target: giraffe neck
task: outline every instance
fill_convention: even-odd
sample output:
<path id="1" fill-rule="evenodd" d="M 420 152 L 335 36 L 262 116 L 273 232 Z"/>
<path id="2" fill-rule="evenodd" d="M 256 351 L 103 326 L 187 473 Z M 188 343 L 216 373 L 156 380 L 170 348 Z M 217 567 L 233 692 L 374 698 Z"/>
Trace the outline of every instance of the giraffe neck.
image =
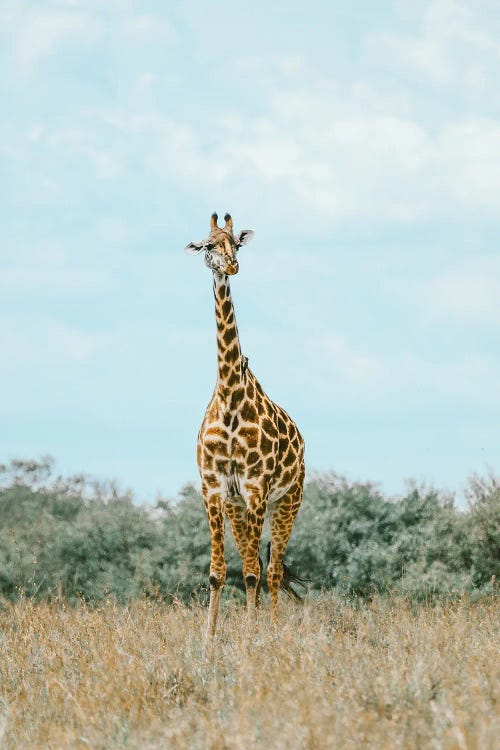
<path id="1" fill-rule="evenodd" d="M 214 273 L 215 312 L 217 329 L 217 386 L 220 393 L 225 399 L 241 385 L 244 375 L 244 359 L 242 355 L 235 315 L 230 289 L 229 280 L 227 276 Z"/>

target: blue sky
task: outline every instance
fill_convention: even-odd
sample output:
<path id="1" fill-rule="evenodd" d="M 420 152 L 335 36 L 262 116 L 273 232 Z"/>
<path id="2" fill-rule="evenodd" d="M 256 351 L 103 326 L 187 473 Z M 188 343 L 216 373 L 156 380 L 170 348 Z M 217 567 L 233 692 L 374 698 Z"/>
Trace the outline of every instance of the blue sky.
<path id="1" fill-rule="evenodd" d="M 215 380 L 215 328 L 210 273 L 200 258 L 183 255 L 183 246 L 208 234 L 210 212 L 232 212 L 236 229 L 255 229 L 255 240 L 240 253 L 240 271 L 232 286 L 243 350 L 266 391 L 295 417 L 305 437 L 308 470 L 332 469 L 353 479 L 377 481 L 388 494 L 402 493 L 408 478 L 460 493 L 469 474 L 500 465 L 500 249 L 500 12 L 494 0 L 458 0 L 354 2 L 146 2 L 77 0 L 41 1 L 3 0 L 0 6 L 0 220 L 0 339 L 3 353 L 0 378 L 0 460 L 52 454 L 62 472 L 85 471 L 98 478 L 115 478 L 142 500 L 174 495 L 185 481 L 196 480 L 195 437 Z"/>

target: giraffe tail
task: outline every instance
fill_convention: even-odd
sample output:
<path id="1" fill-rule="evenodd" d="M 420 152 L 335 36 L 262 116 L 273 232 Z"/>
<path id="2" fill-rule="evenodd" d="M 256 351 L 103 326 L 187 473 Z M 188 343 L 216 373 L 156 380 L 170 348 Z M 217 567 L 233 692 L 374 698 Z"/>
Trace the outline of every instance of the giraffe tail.
<path id="1" fill-rule="evenodd" d="M 302 604 L 307 587 L 307 584 L 310 580 L 297 575 L 283 562 L 283 577 L 279 588 L 291 599 Z M 268 542 L 267 549 L 267 562 L 269 565 L 270 555 L 271 542 Z M 291 584 L 299 586 L 303 589 L 304 594 L 300 594 L 293 588 Z"/>

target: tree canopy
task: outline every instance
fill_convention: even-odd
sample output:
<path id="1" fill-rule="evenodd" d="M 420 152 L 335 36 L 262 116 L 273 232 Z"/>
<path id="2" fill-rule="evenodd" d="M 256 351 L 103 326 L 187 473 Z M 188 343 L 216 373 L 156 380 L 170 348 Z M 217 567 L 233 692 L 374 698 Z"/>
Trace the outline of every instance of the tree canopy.
<path id="1" fill-rule="evenodd" d="M 123 602 L 142 595 L 184 600 L 205 599 L 210 556 L 210 541 L 201 494 L 188 483 L 174 500 L 159 499 L 154 506 L 136 503 L 130 494 L 121 492 L 115 486 L 92 483 L 83 476 L 56 477 L 51 459 L 36 461 L 16 461 L 0 466 L 0 595 L 10 599 L 26 596 L 38 598 L 64 597 L 70 601 L 81 599 L 98 602 L 111 595 Z M 467 510 L 457 509 L 451 497 L 428 488 L 410 487 L 402 498 L 386 498 L 374 484 L 351 482 L 334 473 L 315 475 L 306 482 L 304 497 L 286 554 L 286 563 L 298 574 L 308 579 L 311 593 L 325 589 L 365 598 L 378 593 L 396 593 L 416 599 L 459 596 L 467 592 L 476 597 L 493 591 L 500 575 L 500 484 L 494 476 L 470 478 Z M 225 542 L 229 576 L 224 595 L 241 597 L 243 589 L 241 563 L 228 529 Z M 269 538 L 265 528 L 263 545 Z"/>

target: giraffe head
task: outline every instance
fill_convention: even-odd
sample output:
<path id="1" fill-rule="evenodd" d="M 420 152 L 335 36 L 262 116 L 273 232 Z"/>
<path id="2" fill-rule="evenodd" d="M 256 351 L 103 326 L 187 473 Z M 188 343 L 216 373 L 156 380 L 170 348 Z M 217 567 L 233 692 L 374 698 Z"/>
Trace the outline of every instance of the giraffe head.
<path id="1" fill-rule="evenodd" d="M 255 233 L 251 230 L 243 230 L 234 236 L 232 219 L 228 212 L 225 216 L 225 227 L 218 228 L 218 217 L 215 212 L 211 217 L 211 231 L 209 236 L 201 242 L 190 242 L 184 250 L 189 254 L 197 254 L 205 250 L 205 263 L 214 273 L 225 275 L 233 275 L 237 273 L 239 267 L 237 257 L 237 252 L 240 247 L 250 241 Z"/>

